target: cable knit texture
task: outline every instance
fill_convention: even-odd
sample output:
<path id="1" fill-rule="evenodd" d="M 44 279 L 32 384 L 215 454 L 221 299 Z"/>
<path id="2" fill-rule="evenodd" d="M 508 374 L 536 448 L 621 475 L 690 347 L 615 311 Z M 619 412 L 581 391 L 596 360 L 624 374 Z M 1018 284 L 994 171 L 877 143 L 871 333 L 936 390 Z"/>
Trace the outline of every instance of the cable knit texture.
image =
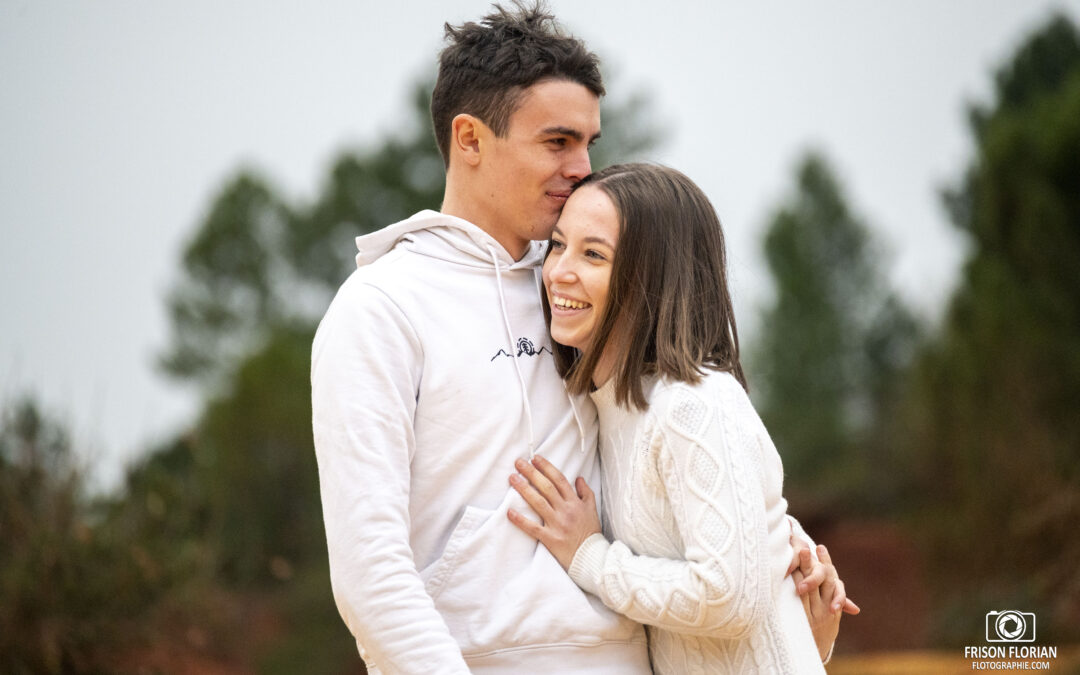
<path id="1" fill-rule="evenodd" d="M 785 573 L 792 555 L 789 539 L 791 530 L 782 493 L 783 470 L 779 455 L 740 384 L 730 374 L 709 372 L 697 386 L 658 380 L 647 382 L 648 411 L 640 412 L 616 406 L 611 383 L 592 395 L 600 414 L 604 501 L 604 535 L 594 535 L 580 547 L 569 570 L 573 580 L 613 609 L 647 625 L 654 671 L 658 674 L 771 673 L 824 673 L 801 603 Z"/>

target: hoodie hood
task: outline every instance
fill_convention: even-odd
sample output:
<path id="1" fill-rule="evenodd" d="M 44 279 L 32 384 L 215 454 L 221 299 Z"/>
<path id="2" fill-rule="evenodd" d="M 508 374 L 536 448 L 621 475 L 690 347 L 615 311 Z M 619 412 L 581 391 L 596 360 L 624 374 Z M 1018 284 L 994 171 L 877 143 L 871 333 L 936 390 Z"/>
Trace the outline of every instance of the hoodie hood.
<path id="1" fill-rule="evenodd" d="M 502 322 L 506 337 L 508 353 L 513 355 L 514 368 L 520 387 L 522 408 L 527 428 L 528 450 L 530 457 L 534 454 L 536 447 L 532 412 L 525 379 L 519 364 L 518 335 L 510 321 L 503 281 L 504 275 L 522 271 L 531 273 L 535 281 L 537 294 L 543 294 L 543 289 L 539 267 L 543 260 L 546 244 L 532 240 L 521 260 L 515 261 L 497 240 L 479 227 L 463 219 L 429 210 L 425 210 L 376 232 L 357 237 L 357 266 L 361 268 L 374 262 L 403 242 L 412 253 L 468 267 L 493 270 L 500 306 Z M 567 393 L 581 436 L 581 448 L 585 448 L 585 432 L 572 397 Z"/>
<path id="2" fill-rule="evenodd" d="M 410 249 L 421 255 L 471 267 L 492 268 L 496 263 L 502 271 L 533 267 L 542 261 L 546 247 L 546 243 L 533 241 L 521 259 L 516 261 L 495 238 L 477 226 L 464 219 L 430 210 L 424 210 L 404 220 L 367 235 L 357 236 L 356 241 L 358 251 L 356 258 L 357 266 L 362 267 L 377 260 L 403 241 L 410 242 Z"/>

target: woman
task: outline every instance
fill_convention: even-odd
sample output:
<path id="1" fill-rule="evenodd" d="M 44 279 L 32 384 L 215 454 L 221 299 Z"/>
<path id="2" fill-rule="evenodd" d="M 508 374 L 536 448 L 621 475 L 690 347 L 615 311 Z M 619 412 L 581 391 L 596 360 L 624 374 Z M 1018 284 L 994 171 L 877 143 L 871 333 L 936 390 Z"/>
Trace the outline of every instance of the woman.
<path id="1" fill-rule="evenodd" d="M 571 393 L 590 393 L 599 413 L 605 520 L 610 541 L 602 534 L 593 493 L 580 477 L 575 488 L 544 458 L 519 462 L 511 483 L 544 521 L 543 526 L 513 510 L 507 514 L 517 526 L 546 545 L 580 587 L 598 596 L 607 606 L 648 626 L 653 667 L 658 674 L 732 672 L 820 673 L 838 626 L 843 590 L 832 569 L 828 581 L 802 602 L 794 590 L 807 566 L 788 577 L 791 527 L 781 492 L 783 472 L 779 457 L 747 396 L 726 272 L 724 242 L 719 220 L 705 195 L 682 173 L 655 165 L 633 164 L 612 167 L 589 177 L 571 195 L 553 232 L 542 274 L 546 290 L 545 312 L 555 346 L 555 362 Z M 822 563 L 829 564 L 827 552 L 818 547 Z"/>

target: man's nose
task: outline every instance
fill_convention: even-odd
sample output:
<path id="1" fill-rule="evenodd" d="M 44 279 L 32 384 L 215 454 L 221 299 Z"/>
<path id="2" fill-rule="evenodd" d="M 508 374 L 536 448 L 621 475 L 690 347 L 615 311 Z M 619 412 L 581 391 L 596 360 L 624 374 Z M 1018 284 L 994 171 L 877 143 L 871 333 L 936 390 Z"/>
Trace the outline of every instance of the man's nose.
<path id="1" fill-rule="evenodd" d="M 580 181 L 590 174 L 591 170 L 591 165 L 587 146 L 584 146 L 574 152 L 564 167 L 564 176 L 576 182 Z"/>

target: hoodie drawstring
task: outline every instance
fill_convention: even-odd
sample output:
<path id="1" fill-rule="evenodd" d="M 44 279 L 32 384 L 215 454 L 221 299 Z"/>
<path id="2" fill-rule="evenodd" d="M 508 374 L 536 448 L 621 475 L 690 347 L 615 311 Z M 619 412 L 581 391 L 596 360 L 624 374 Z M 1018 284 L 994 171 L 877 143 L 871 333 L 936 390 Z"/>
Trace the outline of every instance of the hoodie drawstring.
<path id="1" fill-rule="evenodd" d="M 503 318 L 518 380 L 521 390 L 524 409 L 529 433 L 528 452 L 531 460 L 535 453 L 535 445 L 533 433 L 533 425 L 530 405 L 526 385 L 518 361 L 518 350 L 509 319 L 506 307 L 504 293 L 501 278 L 501 268 L 494 248 L 488 244 L 487 249 L 495 266 L 497 285 Z M 574 414 L 577 420 L 576 408 Z M 579 430 L 581 424 L 579 419 Z"/>
<path id="2" fill-rule="evenodd" d="M 573 396 L 566 387 L 565 379 L 563 382 L 563 388 L 570 404 L 573 416 L 579 431 L 580 447 L 580 453 L 586 453 L 585 430 Z M 545 291 L 540 270 L 537 270 L 536 279 L 539 293 L 543 294 Z"/>
<path id="3" fill-rule="evenodd" d="M 586 453 L 585 434 L 584 427 L 580 417 L 573 397 L 568 390 L 565 389 L 565 383 L 564 385 L 564 390 L 570 403 L 572 412 L 579 431 L 580 445 L 580 453 Z"/>

